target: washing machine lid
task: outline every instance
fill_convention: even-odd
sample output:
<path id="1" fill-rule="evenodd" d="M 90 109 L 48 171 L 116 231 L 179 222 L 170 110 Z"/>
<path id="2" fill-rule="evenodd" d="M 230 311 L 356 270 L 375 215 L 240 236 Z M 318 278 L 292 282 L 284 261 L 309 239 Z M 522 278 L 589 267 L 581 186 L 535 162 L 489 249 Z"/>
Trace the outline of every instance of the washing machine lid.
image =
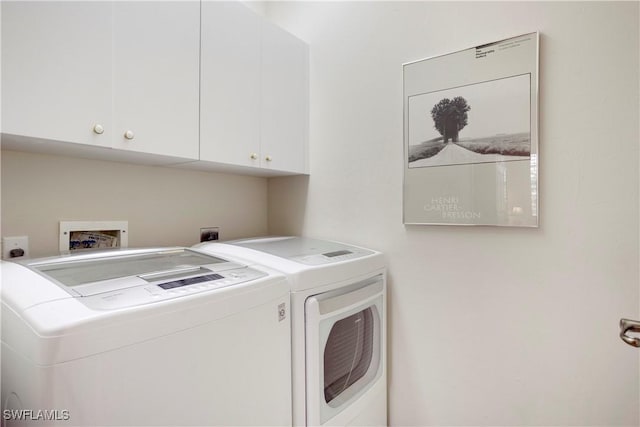
<path id="1" fill-rule="evenodd" d="M 242 240 L 227 242 L 230 244 L 263 252 L 282 258 L 287 259 L 308 265 L 321 265 L 334 263 L 356 259 L 374 254 L 374 251 L 337 242 L 316 239 L 303 237 L 292 236 L 290 237 L 279 237 Z"/>

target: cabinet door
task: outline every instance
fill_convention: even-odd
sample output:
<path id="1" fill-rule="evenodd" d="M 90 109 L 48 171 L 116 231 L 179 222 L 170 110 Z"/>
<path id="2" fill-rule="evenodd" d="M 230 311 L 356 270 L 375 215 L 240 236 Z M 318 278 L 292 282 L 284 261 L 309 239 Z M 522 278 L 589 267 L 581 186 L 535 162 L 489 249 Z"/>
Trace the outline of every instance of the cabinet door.
<path id="1" fill-rule="evenodd" d="M 111 44 L 112 4 L 108 2 L 62 2 L 2 1 L 2 131 L 5 133 L 94 145 L 110 145 L 111 123 Z M 101 134 L 94 133 L 93 128 L 99 124 L 105 131 Z"/>
<path id="2" fill-rule="evenodd" d="M 200 38 L 199 27 L 200 3 L 196 1 L 186 1 L 114 2 L 114 94 L 113 98 L 114 118 L 114 129 L 113 147 L 123 149 L 193 159 L 198 159 L 199 45 Z"/>
<path id="3" fill-rule="evenodd" d="M 260 136 L 260 35 L 261 17 L 239 2 L 203 1 L 201 15 L 202 22 L 201 69 L 200 159 L 205 160 L 247 166 L 260 166 L 259 140 Z"/>
<path id="4" fill-rule="evenodd" d="M 308 85 L 308 47 L 305 43 L 265 20 L 263 24 L 262 39 L 262 91 L 261 114 L 261 147 L 263 166 L 272 169 L 302 173 L 307 173 Z"/>

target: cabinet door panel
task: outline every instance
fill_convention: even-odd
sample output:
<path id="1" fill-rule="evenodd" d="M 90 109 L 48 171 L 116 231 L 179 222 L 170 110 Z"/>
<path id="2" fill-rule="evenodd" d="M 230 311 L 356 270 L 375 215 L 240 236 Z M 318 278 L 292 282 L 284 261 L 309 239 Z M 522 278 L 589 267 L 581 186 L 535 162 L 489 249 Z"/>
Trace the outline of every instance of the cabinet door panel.
<path id="1" fill-rule="evenodd" d="M 306 155 L 308 119 L 308 48 L 306 44 L 272 24 L 265 21 L 263 25 L 262 38 L 262 69 L 261 144 L 263 160 L 268 157 L 272 160 L 262 163 L 265 167 L 285 171 L 306 173 Z"/>
<path id="2" fill-rule="evenodd" d="M 115 148 L 194 159 L 198 159 L 199 45 L 199 23 L 200 5 L 199 1 L 114 2 L 114 93 L 113 100 L 115 131 L 113 142 Z M 130 140 L 124 136 L 127 131 L 131 131 Z"/>
<path id="3" fill-rule="evenodd" d="M 201 103 L 200 126 L 201 149 L 200 158 L 204 160 L 248 166 L 258 166 L 260 162 L 259 138 L 260 128 L 260 17 L 248 8 L 239 2 L 202 1 Z M 250 158 L 255 153 L 255 159 Z"/>
<path id="4" fill-rule="evenodd" d="M 2 1 L 2 132 L 85 144 L 110 145 L 111 125 L 111 42 L 112 4 L 108 2 L 62 2 Z M 105 131 L 100 135 L 94 133 L 93 128 L 98 123 Z"/>

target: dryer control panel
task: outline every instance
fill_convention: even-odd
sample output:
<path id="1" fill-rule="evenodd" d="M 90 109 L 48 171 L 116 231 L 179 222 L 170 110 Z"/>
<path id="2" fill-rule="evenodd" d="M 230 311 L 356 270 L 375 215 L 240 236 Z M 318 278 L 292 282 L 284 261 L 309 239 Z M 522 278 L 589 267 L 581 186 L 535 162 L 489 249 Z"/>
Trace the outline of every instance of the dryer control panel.
<path id="1" fill-rule="evenodd" d="M 345 249 L 341 250 L 333 251 L 323 253 L 297 256 L 290 259 L 304 264 L 313 265 L 320 265 L 327 264 L 355 259 L 370 254 L 370 250 L 365 253 L 361 250 L 350 250 Z"/>
<path id="2" fill-rule="evenodd" d="M 300 263 L 310 265 L 320 265 L 336 263 L 373 255 L 374 251 L 358 247 L 335 242 L 302 237 L 277 237 L 275 238 L 264 238 L 231 242 L 229 244 L 248 248 L 259 251 Z"/>

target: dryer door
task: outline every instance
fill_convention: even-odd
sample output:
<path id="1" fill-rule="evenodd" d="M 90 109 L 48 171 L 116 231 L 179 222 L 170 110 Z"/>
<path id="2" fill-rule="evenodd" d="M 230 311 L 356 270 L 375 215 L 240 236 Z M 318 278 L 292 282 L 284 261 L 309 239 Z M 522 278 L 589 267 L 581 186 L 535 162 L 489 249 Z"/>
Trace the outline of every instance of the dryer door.
<path id="1" fill-rule="evenodd" d="M 383 349 L 384 277 L 380 275 L 370 279 L 333 291 L 309 297 L 305 303 L 306 330 L 307 408 L 307 425 L 323 424 L 346 409 L 364 395 L 382 375 Z"/>

